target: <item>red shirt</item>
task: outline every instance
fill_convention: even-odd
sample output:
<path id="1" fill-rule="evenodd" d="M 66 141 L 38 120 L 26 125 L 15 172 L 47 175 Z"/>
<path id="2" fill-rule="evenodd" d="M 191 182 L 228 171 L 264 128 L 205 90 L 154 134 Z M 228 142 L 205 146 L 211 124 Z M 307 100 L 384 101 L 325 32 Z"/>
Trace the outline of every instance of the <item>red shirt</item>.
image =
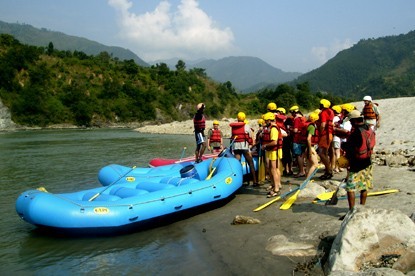
<path id="1" fill-rule="evenodd" d="M 326 125 L 324 129 L 323 128 L 320 135 L 325 135 L 327 132 L 326 133 L 327 129 L 329 134 L 330 132 L 332 135 L 334 131 L 333 129 L 333 125 L 334 113 L 332 109 L 328 108 L 324 108 L 319 115 L 320 117 L 319 121 L 321 126 L 321 123 L 326 123 Z"/>

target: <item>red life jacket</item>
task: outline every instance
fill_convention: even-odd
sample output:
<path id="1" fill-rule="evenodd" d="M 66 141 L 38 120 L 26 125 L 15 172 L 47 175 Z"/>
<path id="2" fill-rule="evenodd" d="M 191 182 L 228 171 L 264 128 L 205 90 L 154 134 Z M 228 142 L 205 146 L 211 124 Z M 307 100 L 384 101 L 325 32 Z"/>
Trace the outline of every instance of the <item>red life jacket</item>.
<path id="1" fill-rule="evenodd" d="M 196 114 L 193 119 L 194 127 L 195 130 L 204 130 L 206 126 L 205 117 L 203 114 L 202 117 L 200 120 L 196 120 Z"/>
<path id="2" fill-rule="evenodd" d="M 320 118 L 323 112 L 328 113 L 329 113 L 329 118 L 331 118 L 332 119 L 328 119 L 326 122 L 325 128 L 321 131 L 320 135 L 328 135 L 329 133 L 333 134 L 334 130 L 333 124 L 334 112 L 333 110 L 329 108 L 326 108 L 322 110 L 320 114 Z M 319 119 L 319 124 L 320 126 L 321 122 Z"/>
<path id="3" fill-rule="evenodd" d="M 243 122 L 235 122 L 230 124 L 231 130 L 232 132 L 231 139 L 234 139 L 235 136 L 237 136 L 235 140 L 235 142 L 248 142 L 250 146 L 253 142 L 252 136 L 251 138 L 247 132 L 246 134 L 245 127 L 245 123 Z"/>
<path id="4" fill-rule="evenodd" d="M 210 137 L 210 142 L 221 142 L 221 131 L 218 129 L 211 129 L 212 133 Z"/>
<path id="5" fill-rule="evenodd" d="M 307 130 L 309 125 L 314 125 L 315 129 L 314 135 L 312 135 L 311 140 L 311 144 L 314 145 L 318 144 L 319 138 L 318 132 L 318 128 L 316 124 L 308 121 L 306 121 L 303 126 L 301 130 L 301 140 L 303 144 L 307 144 L 307 140 L 308 134 Z"/>
<path id="6" fill-rule="evenodd" d="M 301 132 L 306 122 L 307 122 L 305 117 L 303 116 L 299 117 L 295 117 L 294 119 L 294 123 L 293 127 L 298 126 L 297 132 L 293 133 L 293 142 L 296 143 L 301 143 L 302 141 L 302 136 Z"/>
<path id="7" fill-rule="evenodd" d="M 278 137 L 277 144 L 271 148 L 267 148 L 267 151 L 275 151 L 279 149 L 282 149 L 283 143 L 283 139 L 282 134 L 278 127 L 276 125 L 272 125 L 269 127 L 264 127 L 263 131 L 263 135 L 262 140 L 263 145 L 266 145 L 272 142 L 271 138 L 270 137 L 271 132 L 271 128 L 276 128 L 278 132 Z"/>
<path id="8" fill-rule="evenodd" d="M 365 159 L 370 158 L 373 152 L 376 142 L 376 136 L 374 131 L 370 127 L 367 129 L 363 127 L 359 127 L 356 131 L 360 131 L 362 142 L 361 146 L 355 148 L 355 155 L 356 159 Z"/>
<path id="9" fill-rule="evenodd" d="M 370 104 L 365 105 L 363 109 L 362 116 L 363 114 L 364 119 L 377 119 L 377 115 L 374 110 L 372 104 L 373 103 L 368 103 Z"/>

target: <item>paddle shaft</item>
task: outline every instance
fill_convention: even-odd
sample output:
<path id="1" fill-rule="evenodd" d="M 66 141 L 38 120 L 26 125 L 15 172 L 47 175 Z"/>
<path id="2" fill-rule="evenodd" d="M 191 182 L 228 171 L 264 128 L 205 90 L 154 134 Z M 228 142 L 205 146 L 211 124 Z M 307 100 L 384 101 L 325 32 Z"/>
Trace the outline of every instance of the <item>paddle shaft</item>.
<path id="1" fill-rule="evenodd" d="M 285 210 L 289 209 L 296 200 L 301 190 L 305 188 L 305 187 L 309 182 L 313 176 L 317 173 L 318 169 L 319 168 L 316 168 L 309 177 L 308 176 L 304 182 L 303 182 L 295 193 L 295 194 L 288 198 L 286 202 L 283 203 L 280 207 L 281 210 Z"/>
<path id="2" fill-rule="evenodd" d="M 88 201 L 93 201 L 95 199 L 104 192 L 110 187 L 114 184 L 116 183 L 132 171 L 137 167 L 135 166 L 133 167 L 127 172 L 123 175 L 118 178 L 118 179 L 114 181 L 101 191 L 90 198 Z"/>
<path id="3" fill-rule="evenodd" d="M 387 190 L 375 192 L 370 192 L 366 195 L 369 196 L 373 196 L 384 195 L 388 194 L 395 193 L 399 192 L 401 190 L 395 189 L 390 189 L 392 190 Z M 330 199 L 325 200 L 319 199 L 315 200 L 314 199 L 313 203 L 324 203 L 328 201 Z M 347 198 L 347 196 L 342 196 L 337 198 L 340 200 L 348 199 Z M 356 193 L 356 198 L 358 198 L 360 197 L 360 193 L 358 193 L 357 195 Z"/>
<path id="4" fill-rule="evenodd" d="M 226 151 L 229 150 L 235 141 L 235 140 L 237 136 L 235 136 L 233 140 L 231 142 L 229 146 L 230 147 L 224 148 L 226 149 L 222 152 L 222 156 L 221 156 L 219 161 L 217 165 L 213 168 L 209 175 L 207 176 L 205 180 L 208 180 L 212 178 L 213 174 L 218 166 L 221 162 L 225 156 Z"/>
<path id="5" fill-rule="evenodd" d="M 180 161 L 181 161 L 184 156 L 185 152 L 187 148 L 185 147 L 184 146 L 181 154 Z"/>

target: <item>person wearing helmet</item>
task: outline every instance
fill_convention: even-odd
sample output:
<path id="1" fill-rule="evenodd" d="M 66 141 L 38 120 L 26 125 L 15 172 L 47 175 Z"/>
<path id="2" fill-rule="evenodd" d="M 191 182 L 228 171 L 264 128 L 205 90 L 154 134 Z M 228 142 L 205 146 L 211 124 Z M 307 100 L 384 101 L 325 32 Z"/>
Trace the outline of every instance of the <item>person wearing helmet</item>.
<path id="1" fill-rule="evenodd" d="M 301 131 L 303 128 L 306 120 L 302 113 L 297 105 L 290 107 L 290 112 L 294 118 L 293 121 L 292 137 L 293 139 L 293 156 L 296 160 L 298 165 L 299 170 L 297 174 L 294 175 L 294 177 L 304 177 L 305 175 L 304 158 L 304 154 L 306 146 L 302 138 Z"/>
<path id="2" fill-rule="evenodd" d="M 349 119 L 352 125 L 352 130 L 346 142 L 342 146 L 346 153 L 346 157 L 349 162 L 348 173 L 346 181 L 346 188 L 349 206 L 349 210 L 353 210 L 355 203 L 355 191 L 356 189 L 360 191 L 360 204 L 365 205 L 367 194 L 367 189 L 372 187 L 373 171 L 371 157 L 376 141 L 376 137 L 375 133 L 370 126 L 364 123 L 364 118 L 360 112 L 354 109 L 349 115 Z"/>
<path id="3" fill-rule="evenodd" d="M 245 122 L 246 116 L 244 112 L 239 112 L 237 115 L 237 122 L 230 123 L 231 131 L 231 138 L 235 140 L 232 145 L 232 149 L 235 156 L 238 160 L 241 160 L 241 156 L 243 155 L 246 161 L 249 166 L 250 173 L 252 178 L 254 187 L 258 187 L 259 185 L 257 180 L 255 167 L 253 161 L 252 155 L 250 151 L 250 147 L 253 143 L 253 135 L 252 131 L 249 127 Z"/>
<path id="4" fill-rule="evenodd" d="M 325 173 L 319 178 L 322 180 L 327 180 L 333 178 L 333 173 L 330 156 L 334 152 L 331 150 L 333 138 L 333 134 L 334 130 L 333 127 L 334 111 L 330 108 L 331 102 L 325 99 L 321 99 L 320 104 L 320 109 L 321 111 L 319 115 L 319 144 L 318 142 L 320 160 L 321 160 L 325 167 Z"/>
<path id="5" fill-rule="evenodd" d="M 204 113 L 205 105 L 204 103 L 199 103 L 196 107 L 197 110 L 193 118 L 194 128 L 195 137 L 196 143 L 195 158 L 195 162 L 198 163 L 202 161 L 202 157 L 206 148 L 206 143 L 204 131 L 206 126 L 206 119 L 203 113 Z"/>
<path id="6" fill-rule="evenodd" d="M 380 115 L 378 107 L 376 104 L 373 104 L 371 96 L 366 96 L 363 98 L 364 104 L 364 108 L 363 106 L 362 114 L 365 120 L 365 123 L 369 125 L 373 130 L 375 130 L 380 127 Z"/>
<path id="7" fill-rule="evenodd" d="M 318 131 L 316 123 L 319 118 L 319 114 L 314 112 L 309 114 L 308 119 L 303 129 L 304 136 L 303 136 L 306 142 L 306 149 L 305 154 L 307 161 L 307 166 L 306 170 L 307 174 L 306 177 L 308 178 L 314 171 L 318 166 L 318 160 L 317 156 L 316 147 L 318 143 Z"/>
<path id="8" fill-rule="evenodd" d="M 331 156 L 331 164 L 333 169 L 333 173 L 338 173 L 344 170 L 337 165 L 337 160 L 340 156 L 340 149 L 341 139 L 340 137 L 336 135 L 335 131 L 333 132 L 333 136 L 332 147 L 333 153 Z M 339 105 L 335 105 L 331 107 L 334 113 L 333 123 L 333 127 L 334 129 L 339 128 L 342 122 L 342 107 Z"/>
<path id="9" fill-rule="evenodd" d="M 267 197 L 274 197 L 280 195 L 281 181 L 281 177 L 279 168 L 280 164 L 279 160 L 281 159 L 282 147 L 282 137 L 279 130 L 277 126 L 274 122 L 275 120 L 275 116 L 273 112 L 269 112 L 264 115 L 265 127 L 263 131 L 263 141 L 262 148 L 265 152 L 267 167 L 271 177 L 271 185 L 270 190 Z"/>
<path id="10" fill-rule="evenodd" d="M 213 153 L 219 154 L 224 148 L 223 145 L 223 134 L 221 130 L 219 128 L 219 123 L 217 120 L 213 120 L 213 128 L 209 129 L 208 133 L 207 144 L 208 150 L 209 150 Z"/>
<path id="11" fill-rule="evenodd" d="M 267 111 L 270 112 L 275 113 L 277 110 L 277 106 L 274 102 L 270 102 L 267 106 Z"/>

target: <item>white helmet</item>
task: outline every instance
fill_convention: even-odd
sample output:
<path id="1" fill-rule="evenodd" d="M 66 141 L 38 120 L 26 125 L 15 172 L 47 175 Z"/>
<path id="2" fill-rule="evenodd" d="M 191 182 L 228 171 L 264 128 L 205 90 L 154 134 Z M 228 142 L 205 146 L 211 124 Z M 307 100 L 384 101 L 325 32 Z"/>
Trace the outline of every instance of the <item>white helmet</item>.
<path id="1" fill-rule="evenodd" d="M 365 96 L 363 99 L 363 101 L 372 101 L 372 100 L 371 96 Z"/>

